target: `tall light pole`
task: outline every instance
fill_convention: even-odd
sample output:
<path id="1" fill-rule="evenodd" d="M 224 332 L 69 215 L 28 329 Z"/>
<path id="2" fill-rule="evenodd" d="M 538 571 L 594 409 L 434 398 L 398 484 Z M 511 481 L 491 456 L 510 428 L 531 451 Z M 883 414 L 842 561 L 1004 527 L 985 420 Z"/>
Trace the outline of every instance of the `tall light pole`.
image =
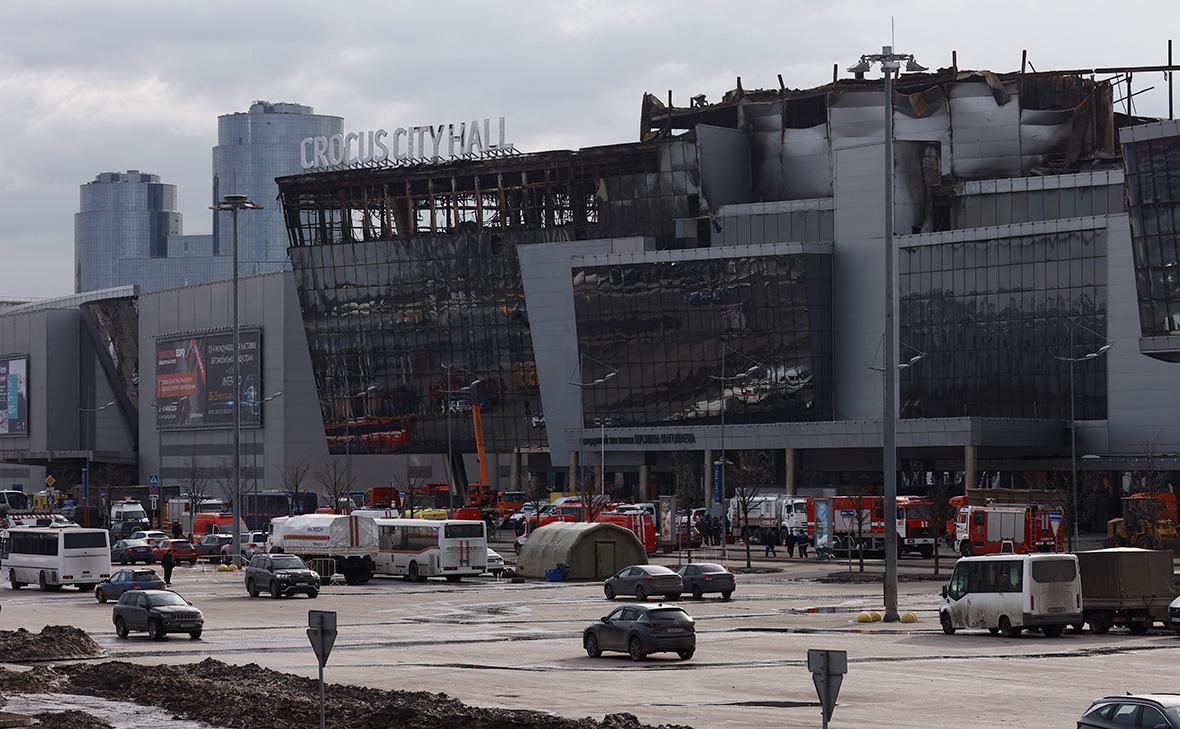
<path id="1" fill-rule="evenodd" d="M 581 406 L 585 389 L 598 386 L 608 381 L 617 375 L 619 370 L 584 354 L 580 354 L 578 364 L 577 379 L 571 379 L 569 384 L 578 387 L 580 392 L 579 403 L 579 442 L 578 446 L 579 460 L 579 469 L 584 468 L 584 439 L 585 423 L 584 410 Z M 590 359 L 607 370 L 602 376 L 589 381 L 582 381 L 582 373 L 585 359 Z M 603 440 L 602 446 L 603 469 L 605 464 L 605 449 Z M 609 417 L 601 427 L 605 433 L 605 425 L 610 424 Z M 605 486 L 604 474 L 602 488 L 604 493 Z M 599 419 L 595 418 L 595 424 L 599 425 Z M 580 484 L 582 479 L 578 479 Z"/>
<path id="2" fill-rule="evenodd" d="M 224 196 L 223 201 L 214 204 L 210 209 L 216 211 L 230 211 L 232 222 L 232 303 L 233 399 L 233 474 L 234 500 L 232 512 L 233 525 L 232 533 L 240 534 L 241 508 L 241 480 L 240 437 L 241 395 L 239 325 L 239 236 L 238 215 L 240 210 L 259 210 L 263 207 L 251 201 L 245 194 L 230 194 Z M 235 564 L 241 564 L 241 542 L 240 537 L 234 540 L 234 552 Z"/>
<path id="3" fill-rule="evenodd" d="M 443 363 L 442 367 L 446 375 L 445 390 L 446 395 L 445 404 L 445 411 L 447 435 L 447 459 L 446 470 L 448 477 L 448 490 L 449 508 L 455 509 L 455 493 L 459 487 L 455 480 L 452 426 L 451 420 L 452 400 L 452 394 L 456 392 L 469 392 L 483 380 L 479 376 L 467 369 L 450 363 Z M 456 369 L 475 378 L 465 386 L 458 389 L 453 389 L 453 382 L 452 371 Z"/>
<path id="4" fill-rule="evenodd" d="M 91 465 L 91 457 L 94 446 L 94 430 L 87 422 L 86 463 L 82 475 L 82 498 L 84 507 L 83 512 L 83 527 L 89 527 L 90 516 L 89 509 L 90 505 L 89 490 L 89 485 Z M 116 404 L 113 400 L 97 408 L 78 408 L 79 412 L 90 413 L 98 413 Z"/>
<path id="5" fill-rule="evenodd" d="M 928 70 L 916 62 L 913 55 L 894 52 L 892 46 L 884 46 L 881 53 L 862 55 L 859 62 L 848 70 L 859 75 L 871 69 L 878 62 L 883 69 L 884 113 L 885 210 L 885 298 L 884 327 L 885 331 L 882 420 L 883 426 L 883 462 L 885 529 L 885 575 L 884 582 L 885 622 L 896 622 L 900 620 L 897 604 L 897 562 L 898 556 L 896 511 L 897 495 L 896 432 L 896 355 L 893 329 L 895 276 L 894 271 L 893 172 L 893 76 L 900 70 L 902 61 L 906 61 L 906 72 L 918 72 Z"/>
<path id="6" fill-rule="evenodd" d="M 1079 543 L 1079 501 L 1077 472 L 1076 427 L 1074 371 L 1076 363 L 1094 359 L 1106 353 L 1114 344 L 1113 340 L 1108 340 L 1100 334 L 1070 318 L 1069 323 L 1069 356 L 1054 356 L 1057 360 L 1069 363 L 1070 400 L 1071 466 L 1071 542 L 1069 551 L 1076 551 Z M 1079 357 L 1074 357 L 1074 327 L 1080 327 L 1100 337 L 1105 343 L 1097 349 Z"/>
<path id="7" fill-rule="evenodd" d="M 613 421 L 608 417 L 600 417 L 593 420 L 600 428 L 600 494 L 605 502 L 605 430 L 606 426 L 611 425 Z"/>
<path id="8" fill-rule="evenodd" d="M 726 355 L 731 346 L 726 341 L 721 340 L 721 375 L 710 375 L 710 379 L 718 381 L 720 385 L 720 467 L 721 495 L 724 500 L 725 475 L 727 463 L 725 445 L 725 421 L 727 409 L 727 395 L 726 390 L 728 383 L 737 381 L 748 377 L 764 367 L 763 364 L 735 350 L 734 353 L 754 364 L 743 372 L 730 376 L 726 375 Z M 727 535 L 722 535 L 722 549 L 723 559 L 727 559 Z"/>

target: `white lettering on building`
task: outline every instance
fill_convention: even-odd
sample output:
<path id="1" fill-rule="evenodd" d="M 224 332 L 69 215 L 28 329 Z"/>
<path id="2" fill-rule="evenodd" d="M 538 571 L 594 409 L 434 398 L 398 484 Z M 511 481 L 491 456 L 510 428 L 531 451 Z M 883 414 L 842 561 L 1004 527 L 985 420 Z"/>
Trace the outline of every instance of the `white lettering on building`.
<path id="1" fill-rule="evenodd" d="M 505 117 L 498 117 L 498 134 L 493 143 L 491 118 L 466 122 L 397 128 L 390 132 L 384 129 L 304 138 L 300 143 L 300 162 L 303 170 L 359 164 L 412 161 L 427 162 L 439 162 L 449 158 L 477 156 L 497 152 L 514 152 L 516 147 L 507 139 Z"/>

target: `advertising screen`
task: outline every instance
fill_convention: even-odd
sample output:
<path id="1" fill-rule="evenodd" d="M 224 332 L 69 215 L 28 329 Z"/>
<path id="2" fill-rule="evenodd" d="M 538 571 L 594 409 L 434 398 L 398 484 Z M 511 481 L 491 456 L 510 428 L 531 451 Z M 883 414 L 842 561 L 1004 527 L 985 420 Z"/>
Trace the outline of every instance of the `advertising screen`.
<path id="1" fill-rule="evenodd" d="M 28 357 L 24 355 L 0 356 L 0 436 L 28 436 Z"/>
<path id="2" fill-rule="evenodd" d="M 157 427 L 161 429 L 224 427 L 232 425 L 234 401 L 241 405 L 241 424 L 245 427 L 259 426 L 261 422 L 261 363 L 260 332 L 255 329 L 240 331 L 239 349 L 241 386 L 237 397 L 233 383 L 232 333 L 206 334 L 180 338 L 161 338 L 156 343 L 156 393 Z"/>

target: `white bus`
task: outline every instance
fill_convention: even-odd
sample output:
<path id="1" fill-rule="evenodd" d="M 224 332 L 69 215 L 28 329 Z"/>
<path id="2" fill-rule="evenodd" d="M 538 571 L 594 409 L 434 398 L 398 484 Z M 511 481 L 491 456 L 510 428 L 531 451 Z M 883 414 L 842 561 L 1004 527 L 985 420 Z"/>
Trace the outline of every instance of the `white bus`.
<path id="1" fill-rule="evenodd" d="M 388 519 L 377 518 L 379 551 L 378 551 L 375 574 L 402 576 L 414 581 L 424 581 L 427 577 L 444 576 L 448 581 L 457 582 L 466 576 L 477 576 L 486 571 L 487 553 L 486 525 L 483 521 L 466 520 Z"/>
<path id="2" fill-rule="evenodd" d="M 89 593 L 97 583 L 109 577 L 111 572 L 109 533 L 104 529 L 23 527 L 8 529 L 0 544 L 0 568 L 13 589 L 19 589 L 27 584 L 38 584 L 42 590 L 56 590 L 67 584 L 76 586 L 83 592 Z"/>
<path id="3" fill-rule="evenodd" d="M 1048 637 L 1060 637 L 1066 626 L 1083 624 L 1081 588 L 1077 557 L 1072 554 L 1001 554 L 962 558 L 957 562 L 949 585 L 943 587 L 940 620 L 944 633 L 953 634 L 958 628 L 985 628 L 994 633 L 1002 633 L 1007 637 L 1018 637 L 1024 629 L 1038 630 Z"/>

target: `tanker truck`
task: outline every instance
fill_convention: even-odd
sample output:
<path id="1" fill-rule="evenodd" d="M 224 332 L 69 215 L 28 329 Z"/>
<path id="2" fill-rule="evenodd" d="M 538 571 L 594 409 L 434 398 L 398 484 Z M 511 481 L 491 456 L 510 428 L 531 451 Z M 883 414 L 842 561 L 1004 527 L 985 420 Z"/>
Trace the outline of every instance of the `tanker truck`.
<path id="1" fill-rule="evenodd" d="M 271 520 L 271 532 L 268 542 L 269 551 L 293 554 L 303 558 L 327 580 L 332 574 L 341 573 L 348 585 L 364 584 L 369 581 L 374 573 L 376 556 L 378 552 L 378 528 L 372 517 L 354 515 L 308 514 L 291 517 L 278 517 Z"/>

